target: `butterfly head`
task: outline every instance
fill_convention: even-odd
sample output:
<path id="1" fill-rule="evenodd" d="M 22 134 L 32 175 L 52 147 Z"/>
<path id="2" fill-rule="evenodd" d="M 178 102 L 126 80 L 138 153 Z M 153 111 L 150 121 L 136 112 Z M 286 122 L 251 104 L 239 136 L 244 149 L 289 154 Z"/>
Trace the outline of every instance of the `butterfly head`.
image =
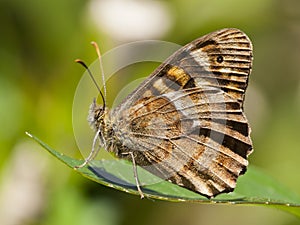
<path id="1" fill-rule="evenodd" d="M 107 114 L 107 110 L 105 106 L 99 105 L 96 103 L 96 99 L 95 98 L 90 106 L 88 118 L 88 121 L 91 127 L 95 130 L 101 130 L 105 125 L 106 118 Z"/>

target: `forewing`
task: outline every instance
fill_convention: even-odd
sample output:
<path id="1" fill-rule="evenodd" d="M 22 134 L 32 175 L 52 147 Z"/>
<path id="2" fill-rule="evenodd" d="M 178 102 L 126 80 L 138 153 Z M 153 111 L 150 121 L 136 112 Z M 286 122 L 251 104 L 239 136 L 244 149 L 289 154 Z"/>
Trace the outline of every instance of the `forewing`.
<path id="1" fill-rule="evenodd" d="M 231 192 L 235 187 L 237 178 L 240 174 L 244 173 L 248 164 L 247 157 L 252 152 L 252 146 L 249 134 L 250 128 L 242 110 L 244 97 L 252 64 L 252 46 L 248 37 L 242 32 L 236 29 L 224 29 L 209 34 L 190 43 L 179 50 L 167 60 L 147 79 L 113 112 L 118 121 L 116 138 L 126 140 L 124 149 L 134 152 L 136 163 L 155 174 L 177 184 L 206 196 L 211 197 L 223 192 Z"/>
<path id="2" fill-rule="evenodd" d="M 193 41 L 180 49 L 172 55 L 163 63 L 134 91 L 125 99 L 121 105 L 124 106 L 132 103 L 138 101 L 141 97 L 158 96 L 165 93 L 176 91 L 182 89 L 188 89 L 194 87 L 203 87 L 207 86 L 220 88 L 241 103 L 243 102 L 245 91 L 248 83 L 248 79 L 252 66 L 252 45 L 250 40 L 245 33 L 237 29 L 229 28 L 231 29 L 224 29 L 211 33 Z"/>

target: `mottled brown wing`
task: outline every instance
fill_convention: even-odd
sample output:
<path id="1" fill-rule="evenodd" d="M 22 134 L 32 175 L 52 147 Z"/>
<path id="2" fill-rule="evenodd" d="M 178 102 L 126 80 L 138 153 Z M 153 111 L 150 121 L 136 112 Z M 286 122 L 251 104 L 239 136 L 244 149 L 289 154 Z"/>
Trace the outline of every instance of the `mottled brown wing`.
<path id="1" fill-rule="evenodd" d="M 225 29 L 208 34 L 198 39 L 181 48 L 168 59 L 128 97 L 124 100 L 122 104 L 113 111 L 116 135 L 115 139 L 116 147 L 114 151 L 119 157 L 123 157 L 122 152 L 133 151 L 136 163 L 154 174 L 186 188 L 208 197 L 212 197 L 224 192 L 231 192 L 235 187 L 238 176 L 244 173 L 248 164 L 247 157 L 252 152 L 252 145 L 250 137 L 250 129 L 246 118 L 242 110 L 245 93 L 252 64 L 252 46 L 248 37 L 238 29 Z"/>

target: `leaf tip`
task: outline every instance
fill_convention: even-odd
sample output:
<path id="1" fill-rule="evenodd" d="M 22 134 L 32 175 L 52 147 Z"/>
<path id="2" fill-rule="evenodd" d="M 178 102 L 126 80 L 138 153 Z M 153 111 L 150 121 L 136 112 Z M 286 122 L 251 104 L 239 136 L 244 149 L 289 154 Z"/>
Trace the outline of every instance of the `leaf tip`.
<path id="1" fill-rule="evenodd" d="M 25 134 L 31 138 L 33 138 L 32 134 L 28 133 L 30 132 L 25 131 Z"/>

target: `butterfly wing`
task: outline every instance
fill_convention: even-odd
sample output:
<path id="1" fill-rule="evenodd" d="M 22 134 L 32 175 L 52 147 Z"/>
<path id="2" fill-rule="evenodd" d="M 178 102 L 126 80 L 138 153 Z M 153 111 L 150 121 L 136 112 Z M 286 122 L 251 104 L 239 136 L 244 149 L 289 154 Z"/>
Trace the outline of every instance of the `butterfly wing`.
<path id="1" fill-rule="evenodd" d="M 224 29 L 204 36 L 190 43 L 177 51 L 159 67 L 130 95 L 112 112 L 115 126 L 115 137 L 113 150 L 119 157 L 123 157 L 125 152 L 131 151 L 134 155 L 136 163 L 153 173 L 176 184 L 184 187 L 208 197 L 213 197 L 220 193 L 232 191 L 235 187 L 238 176 L 244 173 L 248 164 L 247 157 L 252 152 L 252 143 L 249 135 L 250 129 L 242 108 L 249 75 L 252 67 L 252 44 L 248 37 L 238 29 Z"/>

